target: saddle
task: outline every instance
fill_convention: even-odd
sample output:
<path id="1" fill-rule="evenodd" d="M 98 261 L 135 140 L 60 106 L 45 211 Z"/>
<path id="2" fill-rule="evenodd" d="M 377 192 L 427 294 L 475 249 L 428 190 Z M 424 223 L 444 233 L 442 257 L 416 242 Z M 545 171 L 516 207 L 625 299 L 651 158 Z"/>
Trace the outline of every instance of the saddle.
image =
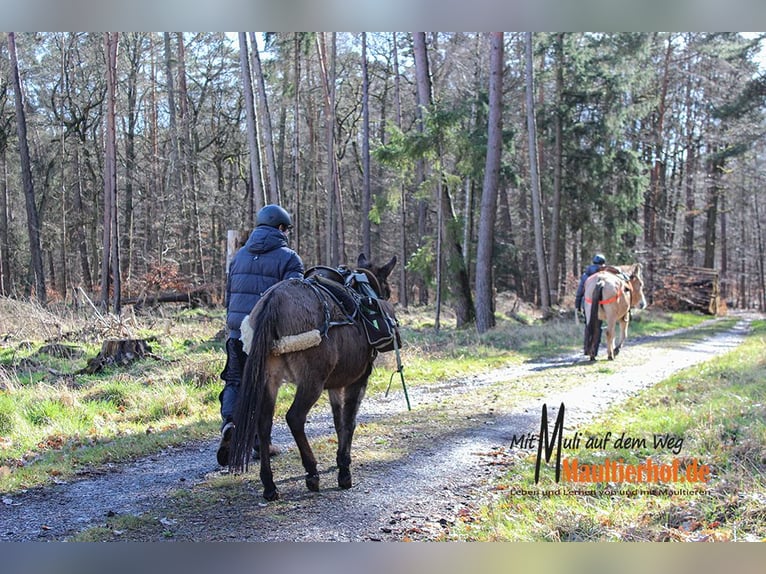
<path id="1" fill-rule="evenodd" d="M 600 271 L 606 271 L 618 276 L 621 279 L 626 282 L 630 280 L 630 277 L 621 269 L 615 266 L 611 265 L 602 265 Z"/>
<path id="2" fill-rule="evenodd" d="M 402 347 L 396 319 L 384 309 L 379 298 L 380 287 L 376 277 L 367 269 L 351 270 L 345 267 L 335 269 L 323 266 L 310 267 L 304 274 L 305 280 L 328 295 L 345 317 L 345 322 L 327 322 L 326 329 L 334 325 L 361 322 L 369 344 L 379 352 L 386 352 Z"/>

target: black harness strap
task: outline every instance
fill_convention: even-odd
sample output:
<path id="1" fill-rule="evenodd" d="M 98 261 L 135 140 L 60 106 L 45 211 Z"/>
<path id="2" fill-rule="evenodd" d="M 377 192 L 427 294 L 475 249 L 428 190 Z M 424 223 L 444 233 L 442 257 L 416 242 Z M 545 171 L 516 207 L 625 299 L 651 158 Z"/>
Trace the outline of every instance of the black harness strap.
<path id="1" fill-rule="evenodd" d="M 319 276 L 301 280 L 311 288 L 323 306 L 324 316 L 324 324 L 319 333 L 325 338 L 331 327 L 337 326 L 354 324 L 355 311 L 350 315 L 346 307 L 335 293 L 325 282 Z M 335 304 L 336 308 L 340 311 L 343 316 L 343 320 L 333 321 L 328 299 Z"/>

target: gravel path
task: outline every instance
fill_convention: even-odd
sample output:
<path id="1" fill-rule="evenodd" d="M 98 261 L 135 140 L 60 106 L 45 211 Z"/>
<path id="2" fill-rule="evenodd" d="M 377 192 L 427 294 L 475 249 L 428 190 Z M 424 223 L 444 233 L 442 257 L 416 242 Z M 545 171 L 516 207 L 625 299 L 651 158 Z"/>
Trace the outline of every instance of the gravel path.
<path id="1" fill-rule="evenodd" d="M 108 466 L 72 482 L 5 495 L 0 502 L 0 541 L 64 540 L 85 529 L 106 525 L 111 515 L 143 515 L 152 518 L 159 527 L 129 538 L 125 533 L 115 532 L 115 539 L 136 539 L 288 541 L 435 540 L 462 514 L 487 501 L 493 481 L 504 471 L 503 458 L 508 456 L 511 436 L 539 430 L 541 405 L 567 405 L 566 424 L 568 430 L 678 371 L 731 350 L 741 343 L 752 318 L 743 317 L 733 329 L 695 344 L 677 344 L 683 332 L 629 340 L 620 357 L 608 364 L 602 356 L 594 365 L 578 354 L 546 362 L 532 362 L 426 388 L 408 387 L 413 412 L 407 413 L 401 392 L 364 401 L 359 416 L 360 429 L 353 451 L 354 488 L 344 491 L 337 488 L 333 468 L 324 469 L 320 493 L 309 493 L 305 488 L 295 448 L 282 420 L 275 423 L 273 441 L 285 451 L 274 460 L 275 477 L 283 499 L 267 505 L 262 497 L 256 469 L 251 469 L 245 480 L 246 501 L 210 483 L 228 479 L 214 461 L 217 439 L 175 448 L 130 464 Z M 313 411 L 306 431 L 315 439 L 333 434 L 329 407 Z M 183 509 L 171 495 L 179 490 L 211 493 L 210 507 Z M 535 398 L 520 402 L 505 396 L 505 384 L 537 389 Z M 383 444 L 380 437 L 363 431 L 366 424 L 386 429 L 390 442 Z M 404 454 L 376 460 L 373 455 L 398 446 L 404 442 Z M 384 426 L 394 417 L 397 423 Z"/>

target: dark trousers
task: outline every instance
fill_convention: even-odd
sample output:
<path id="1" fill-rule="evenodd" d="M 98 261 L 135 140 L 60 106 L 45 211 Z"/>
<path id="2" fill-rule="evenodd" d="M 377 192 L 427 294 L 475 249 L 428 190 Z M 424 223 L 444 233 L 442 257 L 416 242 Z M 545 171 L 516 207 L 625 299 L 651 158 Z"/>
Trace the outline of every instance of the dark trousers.
<path id="1" fill-rule="evenodd" d="M 247 356 L 243 349 L 243 345 L 241 339 L 228 338 L 226 342 L 226 363 L 220 377 L 225 383 L 224 387 L 219 396 L 219 401 L 221 405 L 222 428 L 228 422 L 233 421 L 239 388 L 241 383 Z"/>

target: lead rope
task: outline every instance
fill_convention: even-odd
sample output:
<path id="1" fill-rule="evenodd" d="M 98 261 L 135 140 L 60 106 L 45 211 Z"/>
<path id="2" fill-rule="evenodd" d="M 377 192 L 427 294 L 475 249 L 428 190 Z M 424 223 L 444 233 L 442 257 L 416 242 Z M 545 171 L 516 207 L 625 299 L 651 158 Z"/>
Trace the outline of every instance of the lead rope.
<path id="1" fill-rule="evenodd" d="M 399 373 L 408 409 L 411 411 L 411 406 L 409 398 L 403 373 L 403 365 L 401 361 L 400 351 L 397 338 L 397 332 L 394 326 L 394 332 L 393 343 L 397 365 L 397 370 L 390 376 L 389 385 L 386 391 L 385 396 L 387 397 L 391 387 L 393 379 L 396 373 Z"/>

